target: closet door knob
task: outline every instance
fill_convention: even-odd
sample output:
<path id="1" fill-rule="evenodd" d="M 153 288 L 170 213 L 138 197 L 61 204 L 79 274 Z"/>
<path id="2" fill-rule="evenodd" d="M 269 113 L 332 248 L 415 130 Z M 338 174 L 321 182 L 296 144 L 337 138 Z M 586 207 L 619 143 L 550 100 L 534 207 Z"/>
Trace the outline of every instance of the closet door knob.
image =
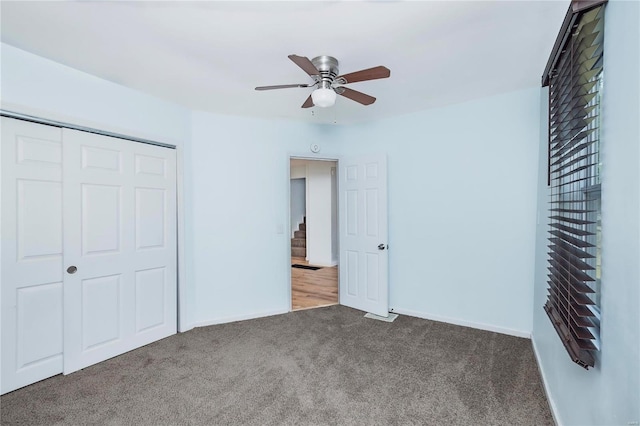
<path id="1" fill-rule="evenodd" d="M 67 273 L 72 274 L 73 274 L 77 271 L 77 267 L 72 265 L 73 266 L 68 267 L 67 269 Z"/>

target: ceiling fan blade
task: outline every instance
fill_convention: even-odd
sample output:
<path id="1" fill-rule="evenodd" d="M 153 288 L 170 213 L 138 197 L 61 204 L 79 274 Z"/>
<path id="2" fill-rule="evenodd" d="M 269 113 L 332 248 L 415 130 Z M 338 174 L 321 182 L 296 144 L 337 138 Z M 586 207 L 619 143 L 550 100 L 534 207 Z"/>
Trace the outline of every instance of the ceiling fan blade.
<path id="1" fill-rule="evenodd" d="M 335 79 L 340 80 L 340 79 L 344 80 L 344 84 L 357 82 L 378 79 L 386 78 L 390 77 L 390 70 L 382 65 L 375 67 L 339 76 Z"/>
<path id="2" fill-rule="evenodd" d="M 310 94 L 309 96 L 306 100 L 301 107 L 302 108 L 309 108 L 314 106 L 313 102 L 312 97 Z"/>
<path id="3" fill-rule="evenodd" d="M 309 85 L 305 84 L 290 84 L 288 85 L 283 85 L 263 86 L 257 87 L 254 89 L 260 91 L 277 89 L 292 88 L 301 88 L 310 87 Z"/>
<path id="4" fill-rule="evenodd" d="M 294 55 L 288 55 L 288 57 L 291 60 L 303 70 L 311 76 L 316 76 L 320 74 L 318 70 L 308 58 L 306 57 Z"/>
<path id="5" fill-rule="evenodd" d="M 349 88 L 344 87 L 340 87 L 336 89 L 336 93 L 364 105 L 368 105 L 373 104 L 376 100 L 376 98 Z"/>

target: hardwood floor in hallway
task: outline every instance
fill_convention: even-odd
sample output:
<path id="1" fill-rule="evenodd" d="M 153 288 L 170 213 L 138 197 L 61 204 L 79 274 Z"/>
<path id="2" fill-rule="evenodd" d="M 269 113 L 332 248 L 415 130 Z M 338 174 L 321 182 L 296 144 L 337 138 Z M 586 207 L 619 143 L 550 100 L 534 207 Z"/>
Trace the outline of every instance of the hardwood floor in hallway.
<path id="1" fill-rule="evenodd" d="M 323 267 L 317 271 L 297 268 L 291 268 L 292 295 L 292 310 L 299 310 L 338 304 L 338 266 L 333 267 Z M 291 257 L 291 264 L 297 264 L 310 265 L 303 257 Z"/>

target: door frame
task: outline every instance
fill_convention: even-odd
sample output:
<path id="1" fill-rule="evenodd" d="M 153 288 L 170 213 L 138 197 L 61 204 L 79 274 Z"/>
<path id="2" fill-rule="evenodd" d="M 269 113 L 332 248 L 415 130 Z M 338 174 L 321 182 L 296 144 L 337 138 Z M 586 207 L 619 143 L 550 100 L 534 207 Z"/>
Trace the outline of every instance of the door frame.
<path id="1" fill-rule="evenodd" d="M 22 106 L 3 103 L 0 108 L 0 116 L 63 128 L 73 129 L 123 139 L 133 143 L 144 143 L 176 150 L 176 196 L 177 240 L 177 312 L 176 324 L 178 332 L 184 332 L 194 328 L 194 324 L 189 307 L 190 295 L 187 288 L 185 252 L 185 219 L 184 192 L 185 187 L 184 146 L 175 144 L 178 141 L 164 142 L 124 134 L 117 132 L 122 129 L 108 130 L 109 126 L 104 126 L 100 129 L 94 127 L 95 123 L 73 117 L 64 116 L 57 119 L 58 114 L 37 110 L 32 111 Z M 74 120 L 71 122 L 63 121 L 69 119 Z"/>
<path id="2" fill-rule="evenodd" d="M 306 153 L 301 153 L 293 152 L 287 154 L 286 188 L 287 192 L 287 207 L 286 222 L 287 226 L 284 228 L 290 230 L 291 218 L 291 163 L 292 159 L 298 160 L 317 161 L 334 161 L 336 164 L 336 210 L 339 219 L 340 209 L 340 182 L 339 175 L 341 156 L 335 155 L 317 155 Z M 288 280 L 285 281 L 288 285 L 287 291 L 288 299 L 288 312 L 293 312 L 292 297 L 291 260 L 291 239 L 290 235 L 287 239 L 286 247 L 287 251 L 286 256 L 288 268 Z M 340 237 L 339 220 L 336 222 L 338 254 L 340 254 Z M 338 304 L 340 304 L 339 296 L 340 278 L 338 274 Z M 340 266 L 339 257 L 338 255 L 338 267 Z"/>

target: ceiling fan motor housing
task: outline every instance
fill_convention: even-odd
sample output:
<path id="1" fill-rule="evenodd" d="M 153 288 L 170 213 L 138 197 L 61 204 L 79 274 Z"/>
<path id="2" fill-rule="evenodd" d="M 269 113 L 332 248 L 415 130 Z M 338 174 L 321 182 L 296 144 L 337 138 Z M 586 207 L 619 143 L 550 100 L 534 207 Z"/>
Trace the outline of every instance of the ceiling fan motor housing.
<path id="1" fill-rule="evenodd" d="M 317 68 L 320 73 L 319 80 L 319 87 L 324 88 L 330 89 L 333 82 L 335 78 L 339 72 L 339 63 L 337 59 L 333 57 L 324 55 L 316 57 L 311 60 L 312 64 Z"/>

